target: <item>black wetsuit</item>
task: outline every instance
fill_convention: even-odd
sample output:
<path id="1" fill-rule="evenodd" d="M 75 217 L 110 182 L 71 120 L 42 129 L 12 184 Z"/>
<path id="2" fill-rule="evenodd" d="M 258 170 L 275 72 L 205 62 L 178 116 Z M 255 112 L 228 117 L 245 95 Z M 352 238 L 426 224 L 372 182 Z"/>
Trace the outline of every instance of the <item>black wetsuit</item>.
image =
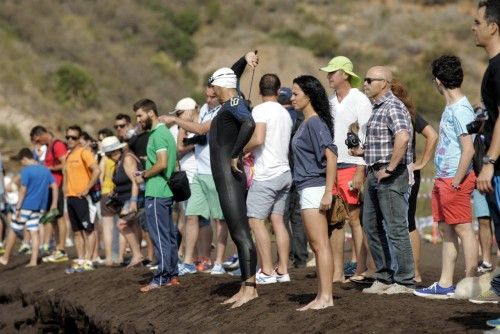
<path id="1" fill-rule="evenodd" d="M 209 136 L 211 169 L 224 217 L 231 236 L 237 247 L 241 272 L 241 277 L 243 281 L 255 275 L 257 258 L 255 246 L 252 239 L 247 217 L 246 196 L 246 177 L 244 173 L 238 173 L 231 170 L 231 159 L 240 157 L 239 170 L 244 170 L 241 161 L 241 155 L 244 147 L 250 139 L 255 127 L 255 123 L 247 106 L 240 97 L 234 97 L 224 103 L 216 116 L 212 121 Z"/>

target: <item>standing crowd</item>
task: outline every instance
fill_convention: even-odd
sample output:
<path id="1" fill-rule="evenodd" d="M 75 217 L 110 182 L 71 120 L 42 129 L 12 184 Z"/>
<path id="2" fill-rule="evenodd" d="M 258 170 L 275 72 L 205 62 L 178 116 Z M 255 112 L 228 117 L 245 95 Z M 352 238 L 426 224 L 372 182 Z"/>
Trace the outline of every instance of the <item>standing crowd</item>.
<path id="1" fill-rule="evenodd" d="M 362 292 L 376 294 L 412 293 L 425 298 L 451 298 L 454 292 L 454 272 L 460 243 L 464 249 L 466 278 L 493 270 L 491 247 L 493 221 L 496 239 L 500 243 L 500 122 L 498 118 L 500 103 L 500 2 L 491 0 L 480 0 L 473 27 L 477 45 L 486 50 L 490 60 L 481 86 L 482 106 L 475 111 L 461 89 L 464 76 L 460 58 L 445 54 L 428 65 L 433 85 L 442 96 L 445 105 L 437 132 L 418 112 L 407 89 L 386 66 L 372 66 L 361 79 L 348 57 L 336 56 L 321 70 L 326 74 L 332 93 L 330 97 L 318 79 L 310 75 L 296 76 L 291 87 L 283 87 L 277 74 L 265 73 L 258 82 L 261 102 L 252 109 L 239 89 L 239 79 L 247 67 L 255 68 L 260 61 L 255 52 L 249 52 L 230 68 L 221 68 L 213 74 L 205 88 L 206 102 L 201 107 L 190 97 L 182 98 L 171 112 L 161 116 L 154 100 L 142 99 L 133 104 L 130 114 L 116 115 L 113 129 L 99 129 L 96 141 L 77 125 L 66 128 L 65 141 L 58 139 L 43 125 L 31 129 L 30 140 L 38 149 L 23 148 L 16 156 L 22 165 L 18 202 L 3 211 L 9 216 L 10 226 L 0 264 L 7 265 L 17 238 L 31 243 L 31 266 L 37 265 L 39 250 L 50 253 L 42 257 L 43 262 L 64 262 L 69 260 L 66 250 L 70 225 L 77 256 L 66 270 L 69 274 L 94 270 L 96 264 L 124 263 L 128 267 L 148 265 L 155 269 L 153 280 L 139 290 L 145 293 L 161 287 L 180 284 L 179 276 L 205 272 L 241 276 L 242 288 L 226 302 L 238 307 L 257 297 L 257 285 L 290 282 L 289 261 L 296 267 L 305 267 L 308 260 L 308 244 L 315 257 L 318 290 L 315 299 L 298 310 L 322 309 L 333 305 L 332 282 L 351 282 L 368 285 Z M 429 287 L 415 288 L 422 281 L 419 234 L 416 229 L 415 216 L 421 172 L 434 155 L 436 171 L 432 196 L 432 212 L 442 234 L 442 269 L 440 279 Z M 187 201 L 173 201 L 177 191 L 172 182 L 176 171 L 184 171 L 191 195 Z M 494 277 L 490 290 L 470 300 L 479 303 L 498 303 L 500 299 L 500 277 Z M 344 261 L 345 223 L 352 232 L 353 255 L 349 262 Z M 224 262 L 228 233 L 239 251 Z M 472 225 L 472 197 L 480 227 L 478 244 Z M 425 139 L 424 151 L 418 157 L 415 148 L 417 132 Z M 277 247 L 277 262 L 273 262 L 272 238 L 268 226 L 272 227 Z M 101 244 L 105 255 L 104 261 L 99 257 Z M 113 232 L 116 228 L 120 233 L 119 243 Z M 482 250 L 482 261 L 478 262 L 479 246 Z"/>

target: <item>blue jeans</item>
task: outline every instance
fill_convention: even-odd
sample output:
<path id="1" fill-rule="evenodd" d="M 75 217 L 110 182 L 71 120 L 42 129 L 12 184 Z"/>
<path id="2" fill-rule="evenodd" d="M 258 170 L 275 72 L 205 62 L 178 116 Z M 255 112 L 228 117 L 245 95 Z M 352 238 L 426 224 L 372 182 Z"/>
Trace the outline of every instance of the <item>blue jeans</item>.
<path id="1" fill-rule="evenodd" d="M 493 192 L 486 195 L 488 205 L 490 212 L 491 218 L 493 222 L 495 233 L 495 237 L 500 248 L 500 176 L 494 176 L 492 180 Z M 494 277 L 490 285 L 497 295 L 500 295 L 500 275 L 495 277 Z"/>
<path id="2" fill-rule="evenodd" d="M 152 282 L 161 285 L 167 284 L 173 277 L 178 276 L 178 257 L 177 250 L 176 229 L 173 223 L 172 216 L 172 208 L 173 202 L 172 198 L 168 198 L 146 197 L 145 203 L 146 219 L 150 237 L 153 244 L 155 256 L 158 262 L 158 268 L 155 273 Z"/>
<path id="3" fill-rule="evenodd" d="M 363 211 L 363 227 L 367 236 L 369 245 L 376 267 L 375 278 L 383 283 L 388 284 L 396 283 L 414 288 L 414 267 L 413 256 L 409 236 L 407 219 L 408 203 L 405 197 L 408 192 L 409 186 L 408 171 L 405 165 L 399 165 L 391 176 L 378 182 L 374 171 L 369 170 L 365 184 L 365 191 Z"/>

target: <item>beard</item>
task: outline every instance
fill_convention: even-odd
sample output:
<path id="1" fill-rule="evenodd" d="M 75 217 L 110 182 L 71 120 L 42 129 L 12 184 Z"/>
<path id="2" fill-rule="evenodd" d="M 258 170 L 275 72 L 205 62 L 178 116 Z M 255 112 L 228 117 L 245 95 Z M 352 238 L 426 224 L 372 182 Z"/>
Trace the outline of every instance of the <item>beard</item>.
<path id="1" fill-rule="evenodd" d="M 151 130 L 152 126 L 152 122 L 153 123 L 151 118 L 150 117 L 146 117 L 148 118 L 144 121 L 144 130 Z"/>

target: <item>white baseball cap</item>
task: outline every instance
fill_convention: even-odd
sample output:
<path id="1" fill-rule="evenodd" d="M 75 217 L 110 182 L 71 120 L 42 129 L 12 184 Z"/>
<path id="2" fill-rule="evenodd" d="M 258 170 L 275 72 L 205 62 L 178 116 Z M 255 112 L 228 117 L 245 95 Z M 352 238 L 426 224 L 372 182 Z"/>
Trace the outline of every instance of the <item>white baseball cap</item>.
<path id="1" fill-rule="evenodd" d="M 190 97 L 185 97 L 178 101 L 176 105 L 174 110 L 170 112 L 170 114 L 174 114 L 181 111 L 192 110 L 196 109 L 197 105 L 196 101 Z"/>

